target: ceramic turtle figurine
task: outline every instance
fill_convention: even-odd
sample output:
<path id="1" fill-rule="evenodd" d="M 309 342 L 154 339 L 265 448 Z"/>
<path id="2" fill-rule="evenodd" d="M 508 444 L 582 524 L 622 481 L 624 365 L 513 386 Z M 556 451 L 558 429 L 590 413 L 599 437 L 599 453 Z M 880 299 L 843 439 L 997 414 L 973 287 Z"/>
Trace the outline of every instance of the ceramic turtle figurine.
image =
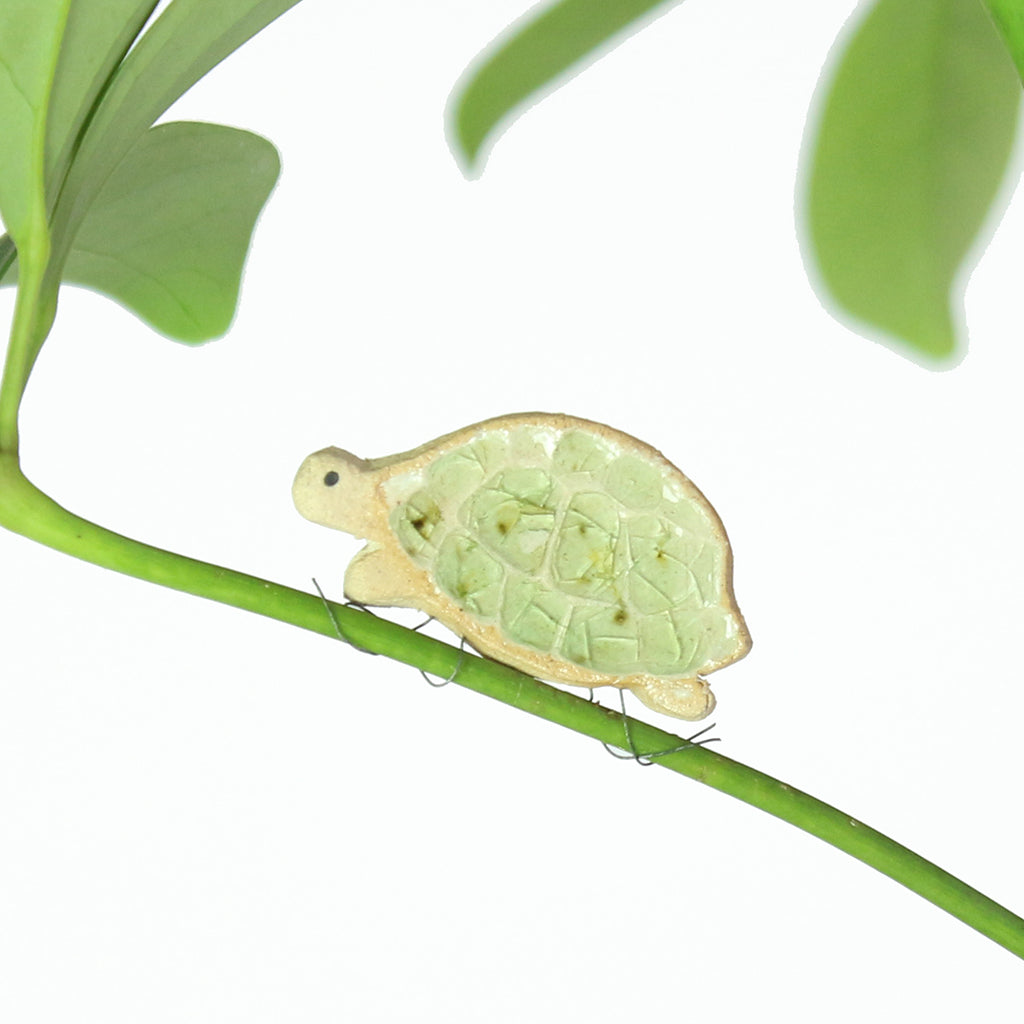
<path id="1" fill-rule="evenodd" d="M 525 413 L 496 418 L 459 430 L 409 452 L 366 461 L 338 448 L 326 448 L 305 459 L 292 486 L 296 508 L 307 519 L 369 540 L 348 565 L 344 589 L 349 599 L 369 605 L 414 607 L 434 617 L 482 653 L 543 679 L 589 687 L 612 685 L 629 689 L 654 710 L 689 721 L 705 717 L 716 702 L 703 676 L 746 655 L 751 639 L 732 592 L 731 550 L 720 518 L 698 489 L 654 448 L 608 426 L 559 414 Z"/>

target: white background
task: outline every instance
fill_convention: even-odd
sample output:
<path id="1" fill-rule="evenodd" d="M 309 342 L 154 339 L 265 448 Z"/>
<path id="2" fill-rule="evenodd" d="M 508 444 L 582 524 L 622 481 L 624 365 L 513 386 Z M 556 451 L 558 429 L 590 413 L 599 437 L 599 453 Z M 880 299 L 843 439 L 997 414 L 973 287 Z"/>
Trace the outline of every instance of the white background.
<path id="1" fill-rule="evenodd" d="M 755 641 L 751 656 L 714 678 L 721 751 L 838 805 L 1021 912 L 1021 622 L 1020 387 L 1024 358 L 1019 300 L 1024 198 L 1014 202 L 967 289 L 970 352 L 955 370 L 932 373 L 832 321 L 810 290 L 799 254 L 792 206 L 803 126 L 819 72 L 851 2 L 693 2 L 674 9 L 522 117 L 497 144 L 481 180 L 463 179 L 443 139 L 445 99 L 468 61 L 523 8 L 510 0 L 385 4 L 306 0 L 214 72 L 170 113 L 255 129 L 280 146 L 285 170 L 256 233 L 238 316 L 229 337 L 197 350 L 165 341 L 106 299 L 68 289 L 23 408 L 24 466 L 31 479 L 74 512 L 145 541 L 306 589 L 314 574 L 335 597 L 356 542 L 303 521 L 290 506 L 290 479 L 304 454 L 332 443 L 366 456 L 388 455 L 489 415 L 524 410 L 564 411 L 608 422 L 662 448 L 713 500 L 734 541 L 736 591 Z M 1006 951 L 861 863 L 752 808 L 667 772 L 614 760 L 596 744 L 454 686 L 432 690 L 415 671 L 265 619 L 105 572 L 10 535 L 0 535 L 4 598 L 0 632 L 0 1016 L 14 1024 L 34 1022 L 627 1021 L 1015 1020 L 1022 965 Z"/>

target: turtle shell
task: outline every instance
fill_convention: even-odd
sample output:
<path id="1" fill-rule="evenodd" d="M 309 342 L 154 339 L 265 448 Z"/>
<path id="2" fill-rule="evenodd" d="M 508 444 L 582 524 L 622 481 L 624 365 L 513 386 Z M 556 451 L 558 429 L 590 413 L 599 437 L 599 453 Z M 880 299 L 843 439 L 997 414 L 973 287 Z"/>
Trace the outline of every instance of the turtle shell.
<path id="1" fill-rule="evenodd" d="M 310 456 L 296 478 L 295 501 L 306 517 L 369 538 L 370 544 L 353 559 L 346 577 L 346 594 L 362 603 L 416 606 L 447 624 L 480 651 L 544 678 L 587 686 L 616 685 L 631 688 L 650 706 L 678 717 L 696 719 L 708 714 L 715 701 L 701 676 L 741 658 L 750 647 L 749 636 L 732 594 L 730 549 L 723 526 L 711 505 L 685 476 L 654 449 L 610 427 L 562 415 L 520 414 L 479 423 L 400 456 L 366 462 L 334 448 Z"/>

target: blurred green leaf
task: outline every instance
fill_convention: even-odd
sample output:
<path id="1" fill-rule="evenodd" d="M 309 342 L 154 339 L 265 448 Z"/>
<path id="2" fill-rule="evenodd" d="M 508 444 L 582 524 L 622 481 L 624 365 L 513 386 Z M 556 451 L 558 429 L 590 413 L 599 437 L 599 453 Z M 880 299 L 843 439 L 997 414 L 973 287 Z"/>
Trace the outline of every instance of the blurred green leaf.
<path id="1" fill-rule="evenodd" d="M 69 164 L 81 130 L 107 82 L 157 5 L 157 0 L 73 0 L 69 10 L 51 96 L 46 131 L 46 183 L 49 202 L 54 202 Z"/>
<path id="2" fill-rule="evenodd" d="M 5 0 L 0 6 L 0 177 L 0 214 L 10 235 L 19 246 L 26 247 L 32 242 L 46 245 L 46 215 L 44 197 L 44 152 L 47 106 L 69 0 Z"/>
<path id="3" fill-rule="evenodd" d="M 1024 0 L 984 0 L 987 7 L 997 27 L 1001 33 L 1021 78 L 1024 79 Z"/>
<path id="4" fill-rule="evenodd" d="M 880 329 L 918 355 L 938 360 L 952 355 L 963 330 L 964 261 L 987 216 L 1006 169 L 1016 131 L 1020 86 L 999 36 L 978 0 L 878 0 L 845 41 L 831 74 L 812 147 L 806 204 L 808 259 L 817 265 L 824 294 L 854 319 Z"/>
<path id="5" fill-rule="evenodd" d="M 485 158 L 483 150 L 487 141 L 505 129 L 519 107 L 524 108 L 540 91 L 577 72 L 681 0 L 561 0 L 535 14 L 531 11 L 493 42 L 485 58 L 455 89 L 449 101 L 448 133 L 450 145 L 469 174 L 478 172 Z"/>
<path id="6" fill-rule="evenodd" d="M 126 306 L 160 332 L 181 341 L 200 342 L 225 333 L 234 314 L 242 271 L 255 222 L 277 179 L 280 165 L 275 147 L 266 140 L 248 132 L 218 125 L 173 121 L 147 131 L 120 164 L 99 193 L 79 231 L 65 267 L 64 279 L 102 292 Z"/>

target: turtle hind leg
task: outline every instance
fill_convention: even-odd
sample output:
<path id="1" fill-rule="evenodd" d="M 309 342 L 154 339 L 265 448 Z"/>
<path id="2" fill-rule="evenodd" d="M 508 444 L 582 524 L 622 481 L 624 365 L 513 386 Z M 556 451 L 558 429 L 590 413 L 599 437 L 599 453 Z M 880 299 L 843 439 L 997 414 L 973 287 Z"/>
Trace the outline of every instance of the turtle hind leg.
<path id="1" fill-rule="evenodd" d="M 705 718 L 715 708 L 715 698 L 707 682 L 699 677 L 689 678 L 666 678 L 642 675 L 625 678 L 618 684 L 631 690 L 641 702 L 657 712 L 688 721 L 695 721 Z"/>
<path id="2" fill-rule="evenodd" d="M 629 753 L 619 754 L 607 743 L 602 744 L 611 755 L 619 759 L 635 760 L 639 764 L 646 767 L 656 763 L 658 758 L 705 745 L 712 742 L 717 742 L 717 737 L 704 735 L 714 728 L 714 724 L 709 725 L 683 740 L 681 744 L 665 749 L 641 753 L 636 746 L 630 725 L 630 719 L 626 711 L 624 693 L 626 689 L 632 689 L 649 706 L 662 713 L 672 713 L 677 717 L 682 717 L 678 714 L 679 702 L 675 703 L 671 712 L 666 707 L 664 703 L 654 703 L 642 697 L 636 686 L 636 677 L 630 683 L 620 682 L 618 688 L 625 742 L 624 748 Z M 710 701 L 704 716 L 714 707 L 714 697 L 704 683 L 706 691 L 705 702 Z M 698 682 L 698 680 L 685 680 L 682 682 Z M 641 682 L 645 681 L 645 677 L 638 677 Z M 590 697 L 593 699 L 593 689 Z"/>

